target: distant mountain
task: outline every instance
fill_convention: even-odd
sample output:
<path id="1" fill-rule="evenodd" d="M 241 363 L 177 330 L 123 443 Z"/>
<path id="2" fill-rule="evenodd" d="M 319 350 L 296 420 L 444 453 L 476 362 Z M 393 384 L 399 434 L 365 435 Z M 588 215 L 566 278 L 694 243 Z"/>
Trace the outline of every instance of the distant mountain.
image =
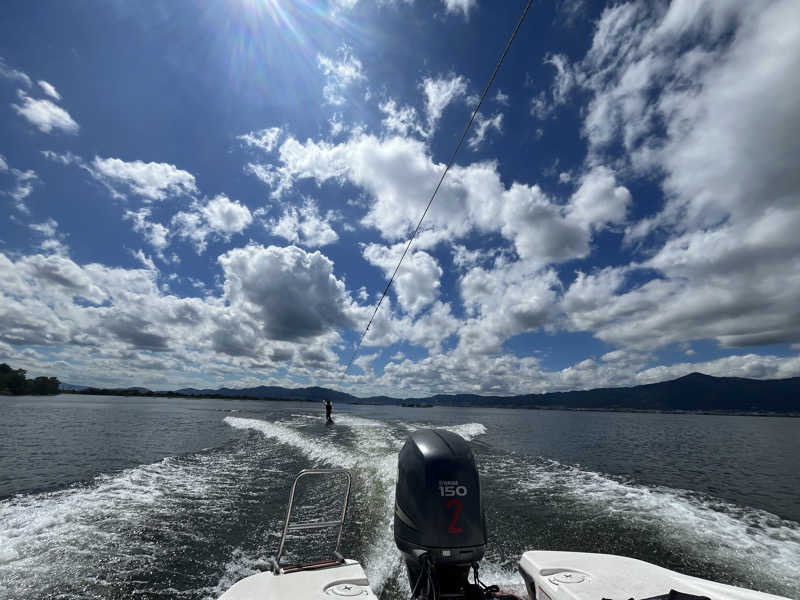
<path id="1" fill-rule="evenodd" d="M 329 398 L 335 403 L 366 404 L 399 404 L 423 406 L 485 406 L 515 408 L 591 410 L 693 411 L 698 412 L 791 414 L 800 416 L 800 378 L 761 380 L 741 378 L 720 378 L 698 373 L 693 373 L 674 380 L 632 387 L 604 388 L 582 391 L 555 392 L 512 396 L 484 396 L 473 394 L 445 394 L 416 398 L 398 398 L 383 396 L 362 398 L 323 387 L 287 388 L 276 386 L 262 386 L 238 389 L 234 388 L 205 389 L 185 388 L 172 391 L 154 391 L 141 387 L 118 389 L 101 389 L 61 383 L 62 391 L 88 394 L 166 396 L 196 396 L 307 401 L 322 401 Z"/>
<path id="2" fill-rule="evenodd" d="M 312 387 L 292 389 L 274 386 L 264 386 L 240 389 L 225 388 L 217 389 L 202 389 L 186 388 L 174 391 L 181 395 L 202 396 L 207 395 L 239 397 L 318 401 L 329 398 L 334 402 L 361 404 L 412 404 L 442 406 L 492 406 L 497 407 L 599 410 L 692 411 L 713 412 L 788 413 L 800 415 L 800 378 L 761 380 L 741 378 L 721 378 L 697 373 L 693 373 L 674 380 L 632 387 L 602 388 L 584 391 L 555 392 L 512 396 L 485 396 L 470 394 L 435 395 L 430 397 L 398 398 L 383 396 L 360 398 L 349 394 L 320 387 Z"/>
<path id="3" fill-rule="evenodd" d="M 76 385 L 61 382 L 58 388 L 63 391 L 80 391 L 88 389 L 88 386 Z"/>
<path id="4" fill-rule="evenodd" d="M 257 399 L 278 399 L 285 400 L 322 401 L 328 398 L 333 402 L 352 403 L 367 402 L 374 403 L 378 402 L 390 404 L 399 403 L 399 399 L 383 396 L 368 398 L 361 398 L 345 393 L 321 387 L 310 387 L 293 389 L 276 386 L 258 386 L 258 387 L 238 389 L 232 388 L 206 389 L 184 388 L 174 391 L 182 395 L 196 396 L 217 395 L 236 397 L 245 397 Z"/>

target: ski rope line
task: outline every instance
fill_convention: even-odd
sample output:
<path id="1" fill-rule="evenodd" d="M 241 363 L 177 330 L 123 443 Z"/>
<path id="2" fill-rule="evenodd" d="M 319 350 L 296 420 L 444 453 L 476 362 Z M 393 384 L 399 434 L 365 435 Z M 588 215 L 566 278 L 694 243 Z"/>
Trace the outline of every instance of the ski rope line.
<path id="1" fill-rule="evenodd" d="M 354 361 L 379 309 L 391 286 L 407 253 L 416 237 L 437 193 L 453 163 L 492 84 L 532 4 L 533 0 L 528 1 L 501 55 L 459 140 L 420 218 L 416 227 L 408 241 L 402 254 L 371 316 L 367 325 L 362 333 L 349 361 L 339 380 L 340 387 Z"/>

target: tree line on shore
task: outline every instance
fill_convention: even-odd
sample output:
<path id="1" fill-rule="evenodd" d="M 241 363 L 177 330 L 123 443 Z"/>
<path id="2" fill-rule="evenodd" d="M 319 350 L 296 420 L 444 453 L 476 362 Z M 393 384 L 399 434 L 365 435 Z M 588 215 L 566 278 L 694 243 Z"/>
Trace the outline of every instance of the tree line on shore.
<path id="1" fill-rule="evenodd" d="M 60 383 L 57 377 L 46 377 L 42 376 L 31 379 L 26 378 L 26 369 L 14 369 L 5 363 L 0 363 L 0 395 L 51 395 L 58 394 Z"/>

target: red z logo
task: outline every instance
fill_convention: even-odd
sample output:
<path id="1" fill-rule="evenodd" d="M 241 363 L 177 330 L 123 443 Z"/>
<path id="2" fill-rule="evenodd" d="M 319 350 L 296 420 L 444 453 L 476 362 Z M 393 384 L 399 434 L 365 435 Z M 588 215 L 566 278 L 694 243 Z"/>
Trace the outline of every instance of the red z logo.
<path id="1" fill-rule="evenodd" d="M 446 503 L 446 508 L 449 509 L 453 508 L 452 518 L 449 525 L 448 529 L 448 533 L 453 534 L 463 533 L 463 528 L 456 527 L 456 523 L 458 519 L 461 509 L 461 503 L 459 499 L 453 498 Z"/>

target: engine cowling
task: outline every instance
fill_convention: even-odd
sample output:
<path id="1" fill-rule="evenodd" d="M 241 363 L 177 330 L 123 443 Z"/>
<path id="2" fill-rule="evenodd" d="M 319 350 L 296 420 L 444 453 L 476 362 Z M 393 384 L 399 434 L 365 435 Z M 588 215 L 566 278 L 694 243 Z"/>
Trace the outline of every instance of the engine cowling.
<path id="1" fill-rule="evenodd" d="M 435 586 L 455 591 L 466 584 L 469 567 L 483 557 L 486 543 L 486 529 L 480 491 L 480 483 L 474 456 L 470 447 L 463 438 L 447 430 L 428 429 L 416 431 L 410 435 L 399 454 L 394 523 L 395 542 L 406 562 L 412 588 L 418 579 L 423 555 L 438 578 Z"/>

